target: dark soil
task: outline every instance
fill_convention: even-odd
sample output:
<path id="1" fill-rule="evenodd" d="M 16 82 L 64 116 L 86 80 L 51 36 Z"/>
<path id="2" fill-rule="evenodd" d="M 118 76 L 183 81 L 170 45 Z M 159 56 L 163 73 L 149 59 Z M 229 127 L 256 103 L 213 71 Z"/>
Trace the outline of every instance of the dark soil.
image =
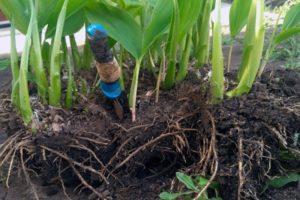
<path id="1" fill-rule="evenodd" d="M 269 190 L 264 194 L 260 194 L 267 178 L 283 173 L 285 169 L 296 171 L 300 169 L 300 160 L 286 161 L 280 154 L 281 150 L 289 151 L 293 157 L 299 152 L 299 142 L 294 142 L 295 134 L 300 132 L 300 75 L 297 71 L 279 69 L 271 73 L 266 73 L 255 85 L 250 94 L 237 98 L 224 100 L 222 104 L 211 106 L 209 102 L 208 85 L 192 75 L 184 82 L 172 90 L 161 92 L 159 103 L 155 104 L 154 79 L 146 73 L 142 76 L 138 97 L 137 122 L 132 123 L 129 112 L 123 121 L 118 121 L 112 109 L 99 92 L 86 97 L 81 95 L 81 99 L 71 111 L 46 107 L 38 103 L 38 99 L 32 99 L 36 116 L 36 127 L 38 131 L 34 137 L 27 137 L 30 130 L 25 128 L 8 101 L 8 95 L 3 95 L 0 104 L 0 129 L 12 138 L 18 137 L 12 141 L 11 147 L 25 140 L 25 145 L 16 150 L 16 162 L 11 172 L 12 176 L 22 172 L 22 152 L 25 162 L 25 167 L 32 178 L 32 183 L 45 199 L 61 199 L 63 194 L 61 186 L 65 187 L 65 193 L 75 199 L 86 199 L 95 197 L 88 185 L 92 186 L 98 195 L 107 199 L 157 199 L 160 192 L 171 189 L 177 191 L 183 187 L 174 178 L 175 172 L 184 171 L 189 174 L 199 174 L 209 178 L 217 172 L 215 180 L 220 183 L 220 194 L 223 199 L 269 199 L 274 190 Z M 290 186 L 295 189 L 285 199 L 297 199 L 297 186 Z M 24 199 L 35 198 L 30 188 L 23 192 L 30 195 Z M 3 199 L 22 199 L 19 197 L 9 198 L 10 189 Z M 11 178 L 12 191 L 15 187 L 15 179 Z M 229 82 L 227 87 L 233 87 L 233 83 Z M 235 77 L 231 73 L 227 77 Z M 206 75 L 203 69 L 202 76 Z"/>

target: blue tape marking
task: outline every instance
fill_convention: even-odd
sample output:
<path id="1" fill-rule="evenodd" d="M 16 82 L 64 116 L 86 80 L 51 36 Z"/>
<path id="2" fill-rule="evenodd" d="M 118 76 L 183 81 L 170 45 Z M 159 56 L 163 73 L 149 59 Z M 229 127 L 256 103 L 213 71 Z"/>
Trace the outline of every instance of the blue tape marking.
<path id="1" fill-rule="evenodd" d="M 92 38 L 95 37 L 97 32 L 101 33 L 100 34 L 100 38 L 101 36 L 103 37 L 107 37 L 108 35 L 107 30 L 100 24 L 92 24 L 87 27 L 87 32 L 88 36 Z"/>
<path id="2" fill-rule="evenodd" d="M 106 83 L 102 81 L 100 83 L 100 88 L 105 96 L 109 99 L 114 100 L 112 99 L 116 99 L 121 96 L 122 91 L 121 86 L 119 80 L 113 83 Z"/>

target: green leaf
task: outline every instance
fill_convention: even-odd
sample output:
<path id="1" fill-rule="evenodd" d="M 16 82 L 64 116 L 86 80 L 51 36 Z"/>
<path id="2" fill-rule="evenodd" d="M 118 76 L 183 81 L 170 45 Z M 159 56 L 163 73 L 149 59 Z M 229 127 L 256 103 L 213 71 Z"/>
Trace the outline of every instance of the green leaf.
<path id="1" fill-rule="evenodd" d="M 43 29 L 48 23 L 49 21 L 49 19 L 53 13 L 58 3 L 60 3 L 60 1 L 58 0 L 36 0 L 36 2 L 38 9 L 38 13 L 37 11 L 38 18 L 39 30 Z"/>
<path id="2" fill-rule="evenodd" d="M 90 23 L 99 23 L 103 25 L 106 29 L 111 37 L 118 42 L 129 52 L 137 59 L 142 56 L 142 40 L 143 36 L 142 31 L 139 25 L 132 16 L 125 11 L 119 8 L 108 5 L 101 2 L 97 3 L 90 1 L 86 6 L 86 14 L 87 18 Z"/>
<path id="3" fill-rule="evenodd" d="M 243 94 L 248 93 L 251 89 L 256 78 L 260 65 L 263 51 L 265 34 L 265 29 L 264 6 L 264 0 L 252 0 L 252 3 L 248 20 L 247 29 L 245 36 L 244 43 L 244 49 L 242 63 L 239 72 L 238 76 L 239 82 L 238 86 L 233 90 L 226 94 L 230 97 L 240 96 Z"/>
<path id="4" fill-rule="evenodd" d="M 15 105 L 19 110 L 20 106 L 20 101 L 19 94 L 20 96 L 19 89 L 19 74 L 20 69 L 18 61 L 18 55 L 16 45 L 16 32 L 13 21 L 12 20 L 11 31 L 11 42 L 10 59 L 10 63 L 12 74 L 12 86 L 11 97 L 13 105 Z M 4 59 L 3 61 L 5 61 Z"/>
<path id="5" fill-rule="evenodd" d="M 158 38 L 166 31 L 171 19 L 172 9 L 172 1 L 159 0 L 156 5 L 153 12 L 152 17 L 144 32 L 142 28 L 130 14 L 124 10 L 101 2 L 96 3 L 92 1 L 86 5 L 86 14 L 87 18 L 90 23 L 100 23 L 108 30 L 109 36 L 118 42 L 129 52 L 137 59 L 141 59 L 146 52 L 156 39 Z"/>
<path id="6" fill-rule="evenodd" d="M 58 18 L 58 22 L 57 22 L 55 35 L 51 53 L 50 64 L 50 80 L 49 97 L 49 101 L 50 105 L 55 106 L 60 106 L 61 94 L 61 46 L 61 42 L 64 24 L 66 15 L 66 11 L 69 0 L 66 0 L 62 8 Z"/>
<path id="7" fill-rule="evenodd" d="M 276 36 L 274 40 L 274 44 L 277 45 L 286 40 L 298 34 L 300 34 L 300 26 L 298 27 L 294 27 L 284 30 Z"/>
<path id="8" fill-rule="evenodd" d="M 192 27 L 193 27 L 197 20 L 201 11 L 202 4 L 201 4 L 199 0 L 187 0 L 189 1 L 183 0 L 178 0 L 179 12 L 180 17 L 179 22 L 179 40 L 180 42 Z"/>
<path id="9" fill-rule="evenodd" d="M 234 38 L 238 35 L 245 26 L 247 23 L 247 21 L 249 14 L 252 1 L 253 0 L 234 0 L 231 7 L 230 12 L 230 27 L 231 37 Z"/>
<path id="10" fill-rule="evenodd" d="M 34 15 L 31 15 L 30 23 L 29 24 L 27 33 L 24 47 L 23 52 L 21 57 L 21 61 L 19 75 L 19 85 L 20 91 L 19 89 L 20 107 L 20 111 L 25 125 L 28 125 L 32 119 L 32 115 L 33 115 L 30 103 L 30 99 L 28 85 L 28 74 L 27 76 L 28 70 L 29 56 L 30 48 L 32 41 L 33 40 L 31 40 L 34 22 Z"/>
<path id="11" fill-rule="evenodd" d="M 10 60 L 8 59 L 4 59 L 0 60 L 0 71 L 4 70 L 8 68 L 10 64 Z"/>
<path id="12" fill-rule="evenodd" d="M 300 3 L 297 4 L 291 7 L 289 11 L 287 12 L 283 25 L 282 29 L 285 30 L 286 30 L 293 27 L 298 26 L 300 26 Z"/>
<path id="13" fill-rule="evenodd" d="M 154 10 L 152 14 L 152 18 L 150 22 L 145 31 L 143 41 L 143 52 L 146 53 L 148 49 L 153 43 L 153 42 L 161 36 L 167 29 L 168 25 L 169 25 L 172 18 L 172 14 L 173 6 L 172 1 L 159 0 L 156 5 Z"/>
<path id="14" fill-rule="evenodd" d="M 41 98 L 43 103 L 47 103 L 47 94 L 48 84 L 43 64 L 42 53 L 40 40 L 40 36 L 38 28 L 38 21 L 36 13 L 37 12 L 35 6 L 34 8 L 33 0 L 30 0 L 31 9 L 33 17 L 34 22 L 33 20 L 32 45 L 32 58 L 30 61 L 32 66 L 31 66 L 35 74 L 36 79 L 38 88 L 38 93 Z"/>
<path id="15" fill-rule="evenodd" d="M 297 182 L 300 181 L 300 174 L 298 173 L 291 173 L 286 176 L 279 177 L 272 180 L 270 180 L 267 182 L 267 186 L 268 185 L 275 188 L 280 188 L 288 184 L 293 182 Z"/>
<path id="16" fill-rule="evenodd" d="M 90 1 L 84 0 L 73 0 L 68 3 L 66 14 L 62 36 L 73 34 L 77 32 L 83 27 L 85 19 L 84 14 L 83 7 Z M 46 35 L 47 38 L 52 37 L 54 36 L 56 29 L 56 25 L 58 21 L 58 17 L 62 8 L 64 1 L 65 0 L 58 0 L 58 2 L 51 16 L 48 21 L 48 27 Z"/>
<path id="17" fill-rule="evenodd" d="M 17 29 L 24 34 L 26 34 L 31 14 L 30 5 L 30 1 L 28 0 L 1 0 L 0 7 L 0 8 L 6 16 L 6 17 L 11 20 L 14 16 L 14 22 Z M 41 30 L 48 24 L 50 16 L 54 15 L 54 11 L 58 4 L 59 3 L 64 2 L 61 0 L 37 0 L 36 2 L 38 10 L 37 14 L 38 18 L 39 30 Z"/>
<path id="18" fill-rule="evenodd" d="M 263 194 L 269 187 L 280 188 L 290 183 L 295 182 L 299 182 L 300 180 L 300 174 L 298 173 L 290 173 L 285 176 L 282 176 L 268 181 L 262 192 Z"/>
<path id="19" fill-rule="evenodd" d="M 206 185 L 208 182 L 208 180 L 200 176 L 197 176 L 196 179 L 197 182 L 200 187 L 206 186 Z"/>
<path id="20" fill-rule="evenodd" d="M 17 29 L 24 34 L 28 33 L 27 32 L 28 27 L 30 19 L 31 14 L 29 1 L 27 0 L 1 0 L 0 3 L 0 8 L 4 14 L 8 19 L 12 21 L 12 18 L 14 18 L 14 24 L 16 28 Z"/>
<path id="21" fill-rule="evenodd" d="M 160 199 L 165 200 L 174 200 L 183 195 L 182 193 L 173 193 L 163 192 L 159 195 Z"/>
<path id="22" fill-rule="evenodd" d="M 176 175 L 177 179 L 184 184 L 185 184 L 185 186 L 189 189 L 194 191 L 198 191 L 198 189 L 195 185 L 192 178 L 189 176 L 183 173 L 179 172 L 177 172 Z"/>
<path id="23" fill-rule="evenodd" d="M 202 1 L 203 4 L 202 11 L 199 18 L 197 34 L 198 39 L 196 48 L 196 52 L 198 63 L 198 67 L 200 67 L 207 63 L 208 61 L 209 54 L 210 36 L 211 15 L 212 8 L 214 1 L 212 0 L 208 0 L 206 1 Z"/>

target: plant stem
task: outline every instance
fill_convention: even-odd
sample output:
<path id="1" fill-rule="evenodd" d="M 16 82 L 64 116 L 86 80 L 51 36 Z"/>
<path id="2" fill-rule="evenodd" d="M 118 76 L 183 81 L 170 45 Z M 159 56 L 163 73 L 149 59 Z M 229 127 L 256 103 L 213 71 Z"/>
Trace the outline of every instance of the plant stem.
<path id="1" fill-rule="evenodd" d="M 176 80 L 179 81 L 183 81 L 185 79 L 188 72 L 188 68 L 189 60 L 192 48 L 193 41 L 192 40 L 192 29 L 188 34 L 187 38 L 186 39 L 186 45 L 183 54 L 183 56 L 181 60 L 179 69 Z"/>
<path id="2" fill-rule="evenodd" d="M 203 65 L 207 63 L 209 55 L 209 41 L 210 43 L 209 33 L 210 29 L 211 13 L 213 3 L 212 0 L 207 0 L 204 6 L 203 11 L 203 15 L 201 15 L 202 17 L 198 20 L 201 20 L 198 27 L 199 30 L 198 31 L 199 44 L 197 46 L 197 56 L 198 62 L 197 67 L 199 68 L 203 66 Z"/>
<path id="3" fill-rule="evenodd" d="M 234 97 L 239 96 L 250 91 L 257 76 L 261 61 L 263 51 L 265 34 L 265 30 L 264 7 L 264 0 L 253 0 L 250 11 L 250 15 L 248 20 L 247 29 L 245 37 L 245 46 L 242 64 L 240 69 L 238 79 L 239 77 L 239 83 L 237 87 L 233 90 L 226 94 L 230 97 Z"/>
<path id="4" fill-rule="evenodd" d="M 262 62 L 262 64 L 259 71 L 258 76 L 259 77 L 261 77 L 262 73 L 263 73 L 266 66 L 269 60 L 269 59 L 273 52 L 276 46 L 274 43 L 274 40 L 278 29 L 279 23 L 280 17 L 281 19 L 282 12 L 282 10 L 278 15 L 275 25 L 272 35 L 270 39 L 269 45 L 266 52 Z"/>
<path id="5" fill-rule="evenodd" d="M 86 69 L 90 69 L 91 67 L 91 65 L 93 61 L 93 55 L 91 49 L 90 44 L 87 38 L 87 37 L 86 35 L 85 46 L 84 44 L 83 60 L 83 68 Z"/>
<path id="6" fill-rule="evenodd" d="M 30 103 L 30 99 L 28 85 L 28 81 L 27 76 L 28 72 L 29 56 L 30 48 L 32 40 L 31 41 L 32 36 L 34 17 L 33 12 L 35 11 L 32 11 L 31 17 L 26 36 L 25 44 L 22 55 L 21 59 L 21 63 L 19 77 L 20 96 L 19 94 L 20 102 L 20 111 L 25 125 L 27 125 L 31 122 L 33 114 L 32 111 Z"/>
<path id="7" fill-rule="evenodd" d="M 10 58 L 11 62 L 12 80 L 12 87 L 11 98 L 13 105 L 17 107 L 18 108 L 20 108 L 19 89 L 19 73 L 18 56 L 16 46 L 16 40 L 15 33 L 14 20 L 12 20 L 11 31 L 11 45 Z"/>
<path id="8" fill-rule="evenodd" d="M 232 39 L 230 44 L 230 48 L 228 56 L 227 73 L 228 72 L 230 72 L 231 66 L 232 52 L 233 52 L 234 40 Z"/>
<path id="9" fill-rule="evenodd" d="M 69 37 L 71 48 L 72 53 L 73 61 L 74 64 L 77 69 L 81 69 L 82 67 L 80 55 L 78 47 L 76 41 L 75 37 L 73 34 L 69 36 Z"/>
<path id="10" fill-rule="evenodd" d="M 68 51 L 68 49 L 66 43 L 66 38 L 64 37 L 62 41 L 63 41 L 62 45 L 64 50 L 65 58 L 65 64 L 67 68 L 68 74 L 67 92 L 66 95 L 66 103 L 65 103 L 67 108 L 70 109 L 71 109 L 73 101 L 73 84 L 74 80 L 73 75 L 74 71 Z"/>
<path id="11" fill-rule="evenodd" d="M 167 72 L 165 79 L 164 85 L 165 89 L 170 89 L 174 86 L 175 82 L 176 68 L 176 63 L 177 63 L 176 59 L 177 55 L 178 37 L 177 33 L 179 24 L 179 11 L 178 4 L 177 0 L 173 0 L 174 4 L 173 16 L 172 23 L 171 27 L 168 41 L 169 45 L 169 48 L 167 48 L 168 53 L 169 51 L 168 58 L 169 62 Z"/>
<path id="12" fill-rule="evenodd" d="M 136 120 L 136 105 L 137 93 L 138 83 L 139 75 L 141 64 L 141 59 L 137 59 L 136 62 L 136 63 L 133 76 L 132 83 L 130 91 L 129 100 L 129 104 L 132 114 L 132 121 L 135 122 Z"/>
<path id="13" fill-rule="evenodd" d="M 32 56 L 33 60 L 30 62 L 34 65 L 30 67 L 33 67 L 38 88 L 38 93 L 41 98 L 43 103 L 47 103 L 47 96 L 48 84 L 43 64 L 42 52 L 41 47 L 40 36 L 38 28 L 38 23 L 37 16 L 36 11 L 37 13 L 37 4 L 35 8 L 32 0 L 30 0 L 30 4 L 34 21 L 33 22 L 32 43 L 33 44 L 32 49 Z"/>
<path id="14" fill-rule="evenodd" d="M 125 90 L 124 76 L 123 71 L 124 55 L 124 51 L 125 51 L 123 47 L 120 45 L 120 50 L 119 63 L 121 71 L 120 79 L 119 79 L 122 91 L 123 90 Z"/>
<path id="15" fill-rule="evenodd" d="M 159 74 L 157 78 L 156 89 L 156 95 L 155 102 L 158 103 L 159 99 L 160 87 L 161 85 L 163 72 L 165 68 L 166 64 L 166 59 L 165 52 L 164 50 L 162 51 L 163 53 L 162 59 L 160 65 Z"/>
<path id="16" fill-rule="evenodd" d="M 50 66 L 50 80 L 49 97 L 49 101 L 50 105 L 55 106 L 60 106 L 61 94 L 61 64 L 61 53 L 60 51 L 62 34 L 63 30 L 66 13 L 67 6 L 68 4 L 68 0 L 66 0 L 64 3 L 58 19 L 55 36 L 53 42 L 51 57 Z"/>
<path id="17" fill-rule="evenodd" d="M 224 91 L 224 65 L 222 47 L 222 35 L 221 14 L 221 0 L 216 0 L 217 19 L 214 25 L 213 30 L 213 43 L 212 64 L 212 73 L 211 84 L 212 88 L 213 102 L 216 103 L 223 99 Z"/>

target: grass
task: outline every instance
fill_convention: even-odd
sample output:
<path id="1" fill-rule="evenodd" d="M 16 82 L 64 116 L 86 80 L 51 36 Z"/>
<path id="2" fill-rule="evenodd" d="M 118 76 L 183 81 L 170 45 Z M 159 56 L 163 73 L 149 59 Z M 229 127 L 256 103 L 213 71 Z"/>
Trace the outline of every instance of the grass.
<path id="1" fill-rule="evenodd" d="M 8 58 L 4 59 L 0 59 L 0 71 L 7 69 L 10 65 L 10 59 L 6 59 Z"/>
<path id="2" fill-rule="evenodd" d="M 271 62 L 276 62 L 278 61 L 286 63 L 283 65 L 287 68 L 295 69 L 296 68 L 300 68 L 300 39 L 298 38 L 291 38 L 286 41 L 279 46 L 277 48 L 271 56 L 270 59 Z"/>

